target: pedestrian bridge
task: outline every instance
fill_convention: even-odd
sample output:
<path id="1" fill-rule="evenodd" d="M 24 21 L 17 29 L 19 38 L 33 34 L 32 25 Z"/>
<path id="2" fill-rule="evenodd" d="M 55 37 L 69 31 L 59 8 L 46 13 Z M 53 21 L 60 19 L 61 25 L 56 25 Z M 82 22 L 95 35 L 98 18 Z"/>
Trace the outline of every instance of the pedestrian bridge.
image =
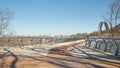
<path id="1" fill-rule="evenodd" d="M 79 36 L 75 37 L 65 37 L 49 38 L 44 39 L 46 38 L 0 38 L 0 47 L 1 49 L 4 48 L 18 47 L 22 47 L 22 48 L 26 47 L 30 45 L 32 45 L 32 47 L 37 48 L 45 47 L 43 46 L 46 45 L 47 45 L 47 47 L 45 46 L 47 48 L 56 47 L 56 46 L 58 47 L 64 44 L 65 46 L 66 44 L 64 43 L 68 43 L 70 44 L 74 42 L 75 41 L 80 40 L 84 40 L 85 42 L 86 43 L 82 46 L 89 48 L 94 49 L 105 52 L 111 53 L 115 56 L 119 56 L 120 54 L 120 36 L 82 36 L 78 37 Z"/>
<path id="2" fill-rule="evenodd" d="M 46 62 L 58 67 L 53 67 L 56 68 L 105 68 L 103 67 L 110 68 L 120 68 L 120 37 L 118 36 L 110 37 L 112 36 L 93 36 L 87 37 L 89 36 L 85 37 L 73 37 L 61 38 L 57 38 L 57 40 L 52 41 L 48 43 L 45 43 L 46 41 L 41 44 L 41 43 L 40 39 L 36 38 L 31 40 L 24 40 L 27 38 L 19 39 L 21 38 L 16 39 L 16 38 L 9 40 L 5 41 L 2 39 L 0 40 L 4 41 L 4 45 L 2 41 L 1 43 L 0 52 L 0 61 L 1 62 L 8 63 L 6 59 L 6 62 L 1 60 L 5 59 L 4 58 L 4 56 L 8 56 L 13 57 L 15 62 L 11 65 L 11 68 L 12 68 L 12 65 L 15 66 L 16 62 L 18 64 L 22 61 L 16 61 L 21 58 L 17 58 L 19 57 L 23 57 L 26 62 L 28 58 L 34 60 L 31 62 L 38 61 L 43 61 L 38 59 L 42 59 L 46 57 L 48 62 Z M 37 64 L 39 63 L 33 63 L 33 65 Z M 36 59 L 32 59 L 35 58 L 38 57 L 40 57 Z M 31 64 L 30 62 L 26 64 Z M 0 66 L 2 66 L 2 64 L 0 63 Z M 69 54 L 71 55 L 66 55 Z M 17 65 L 16 68 L 18 67 Z M 8 44 L 10 45 L 7 45 Z"/>

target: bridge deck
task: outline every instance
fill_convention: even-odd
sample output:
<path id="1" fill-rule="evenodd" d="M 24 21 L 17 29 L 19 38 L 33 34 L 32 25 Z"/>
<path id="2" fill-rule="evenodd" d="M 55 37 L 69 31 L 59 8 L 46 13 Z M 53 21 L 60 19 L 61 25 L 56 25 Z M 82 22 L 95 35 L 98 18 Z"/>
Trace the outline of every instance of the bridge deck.
<path id="1" fill-rule="evenodd" d="M 57 46 L 53 47 L 52 48 L 51 50 L 50 48 L 50 51 L 45 52 L 45 53 L 49 53 L 46 55 L 48 56 L 40 57 L 39 52 L 40 53 L 42 52 L 43 54 L 45 50 L 49 50 L 49 49 L 46 49 L 41 51 L 40 48 L 32 48 L 28 46 L 29 47 L 25 46 L 24 47 L 24 48 L 20 50 L 21 54 L 24 55 L 24 54 L 27 55 L 27 58 L 24 56 L 16 55 L 18 54 L 17 50 L 20 51 L 17 48 L 11 49 L 5 49 L 7 54 L 8 53 L 10 54 L 6 56 L 1 56 L 0 54 L 0 67 L 3 68 L 106 68 L 104 67 L 109 68 L 120 68 L 120 58 L 115 56 L 114 55 L 110 53 L 104 52 L 97 50 L 85 47 L 86 46 L 82 46 L 85 44 L 75 44 L 80 42 L 78 42 L 73 41 L 75 42 L 70 43 L 66 43 L 62 45 L 59 44 L 58 48 Z M 51 53 L 51 51 L 53 49 L 54 51 L 54 47 L 58 49 L 58 53 L 57 50 L 55 49 L 56 51 L 53 52 L 57 52 L 55 53 Z M 36 53 L 38 54 L 34 54 L 35 56 L 29 56 L 31 55 L 30 53 L 31 51 L 35 53 Z M 66 52 L 68 53 L 60 54 L 61 52 L 64 53 L 62 52 Z M 72 55 L 66 55 L 70 53 Z M 37 56 L 36 55 L 39 55 L 39 56 L 35 57 Z M 27 53 L 24 53 L 25 52 Z"/>
<path id="2" fill-rule="evenodd" d="M 108 52 L 104 52 L 104 51 L 92 48 L 86 47 L 83 45 L 85 44 L 81 45 L 83 44 L 79 45 L 78 45 L 68 48 L 68 52 L 74 56 L 76 57 L 85 58 L 119 58 L 119 56 L 114 56 L 114 54 Z"/>
<path id="3" fill-rule="evenodd" d="M 66 45 L 58 47 L 54 50 L 56 50 L 56 52 L 52 54 L 48 54 L 48 57 L 46 57 L 50 59 L 47 59 L 51 62 L 52 62 L 53 65 L 58 66 L 55 68 L 120 68 L 120 57 L 118 56 L 114 56 L 114 54 L 102 51 L 101 51 L 94 49 L 83 46 L 86 44 L 82 43 L 84 44 L 70 45 Z M 67 51 L 69 53 L 62 53 L 59 51 L 65 52 Z M 68 55 L 66 55 L 70 53 L 72 56 Z M 57 51 L 58 49 L 58 53 Z M 65 50 L 66 48 L 66 51 Z"/>

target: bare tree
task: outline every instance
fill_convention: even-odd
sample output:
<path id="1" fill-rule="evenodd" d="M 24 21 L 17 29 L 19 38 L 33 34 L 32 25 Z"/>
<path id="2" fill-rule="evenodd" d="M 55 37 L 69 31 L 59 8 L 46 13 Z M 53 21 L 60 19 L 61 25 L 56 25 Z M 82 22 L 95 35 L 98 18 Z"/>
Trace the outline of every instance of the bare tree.
<path id="1" fill-rule="evenodd" d="M 120 0 L 116 0 L 110 5 L 110 9 L 109 12 L 110 10 L 108 17 L 103 19 L 106 21 L 110 24 L 110 30 L 111 28 L 110 32 L 112 33 L 113 36 L 116 32 L 116 30 L 114 30 L 119 23 L 120 19 Z"/>
<path id="2" fill-rule="evenodd" d="M 12 18 L 13 14 L 13 12 L 12 12 L 8 9 L 1 9 L 0 7 L 0 36 L 3 36 L 9 32 L 8 29 L 9 31 L 9 23 Z"/>

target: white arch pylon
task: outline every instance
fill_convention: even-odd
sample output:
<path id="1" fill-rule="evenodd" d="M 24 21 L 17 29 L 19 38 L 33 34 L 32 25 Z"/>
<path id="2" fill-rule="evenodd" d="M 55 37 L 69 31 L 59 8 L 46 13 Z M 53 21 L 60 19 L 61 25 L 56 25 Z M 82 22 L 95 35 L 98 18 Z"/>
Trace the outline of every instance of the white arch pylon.
<path id="1" fill-rule="evenodd" d="M 106 30 L 110 30 L 109 29 L 108 23 L 104 21 L 105 22 L 100 22 L 98 26 L 98 32 L 102 34 L 103 33 L 102 30 L 103 24 Z"/>

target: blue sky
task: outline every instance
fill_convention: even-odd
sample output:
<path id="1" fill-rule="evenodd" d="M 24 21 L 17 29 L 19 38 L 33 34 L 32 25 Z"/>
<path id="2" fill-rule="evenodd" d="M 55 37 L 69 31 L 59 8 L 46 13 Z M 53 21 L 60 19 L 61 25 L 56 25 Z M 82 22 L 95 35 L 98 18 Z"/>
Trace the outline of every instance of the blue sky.
<path id="1" fill-rule="evenodd" d="M 79 33 L 89 32 L 96 31 L 98 26 L 99 22 L 103 21 L 102 17 L 107 14 L 108 10 L 109 10 L 109 6 L 111 2 L 111 0 L 0 0 L 0 8 L 8 8 L 12 11 L 14 12 L 14 17 L 11 21 L 10 23 L 14 30 L 17 35 L 44 35 L 42 34 L 49 35 L 60 35 L 60 34 L 64 35 L 68 35 L 72 34 Z"/>

